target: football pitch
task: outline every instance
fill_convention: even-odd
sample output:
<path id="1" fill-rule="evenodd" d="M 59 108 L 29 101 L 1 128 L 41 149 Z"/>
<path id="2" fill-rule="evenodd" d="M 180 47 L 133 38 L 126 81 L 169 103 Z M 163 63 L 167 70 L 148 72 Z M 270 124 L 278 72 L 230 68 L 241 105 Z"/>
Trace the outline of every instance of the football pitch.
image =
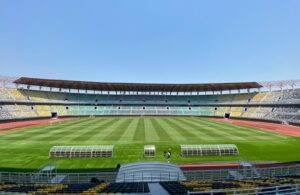
<path id="1" fill-rule="evenodd" d="M 167 160 L 163 155 L 163 151 L 170 147 L 172 151 L 171 163 L 180 164 L 197 162 L 234 161 L 238 160 L 257 161 L 300 161 L 300 138 L 269 132 L 247 127 L 230 124 L 205 118 L 187 117 L 148 117 L 110 117 L 80 118 L 51 124 L 32 127 L 19 130 L 11 131 L 0 134 L 0 170 L 16 170 L 31 171 L 50 163 L 48 155 L 49 150 L 52 146 L 69 145 L 114 145 L 114 156 L 111 158 L 104 158 L 90 159 L 86 158 L 62 159 L 55 159 L 55 163 L 60 171 L 79 171 L 88 169 L 93 170 L 105 168 L 115 168 L 117 164 L 121 164 L 140 161 L 160 161 L 167 162 Z M 240 154 L 239 156 L 223 157 L 180 157 L 180 144 L 237 144 Z M 143 146 L 151 144 L 156 145 L 156 156 L 153 158 L 143 158 Z"/>

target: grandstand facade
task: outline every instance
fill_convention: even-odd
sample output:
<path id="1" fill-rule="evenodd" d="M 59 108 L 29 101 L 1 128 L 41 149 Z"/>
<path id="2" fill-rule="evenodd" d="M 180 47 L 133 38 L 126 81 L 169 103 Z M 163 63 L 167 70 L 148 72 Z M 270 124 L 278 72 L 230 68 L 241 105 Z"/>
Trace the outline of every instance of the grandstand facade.
<path id="1" fill-rule="evenodd" d="M 256 82 L 232 83 L 198 84 L 148 84 L 126 83 L 105 83 L 74 81 L 27 78 L 23 77 L 19 78 L 15 78 L 1 77 L 2 85 L 0 99 L 0 120 L 54 117 L 83 116 L 124 115 L 178 115 L 238 118 L 266 120 L 296 124 L 300 124 L 300 115 L 299 111 L 300 103 L 300 96 L 299 81 L 287 81 L 258 83 Z"/>

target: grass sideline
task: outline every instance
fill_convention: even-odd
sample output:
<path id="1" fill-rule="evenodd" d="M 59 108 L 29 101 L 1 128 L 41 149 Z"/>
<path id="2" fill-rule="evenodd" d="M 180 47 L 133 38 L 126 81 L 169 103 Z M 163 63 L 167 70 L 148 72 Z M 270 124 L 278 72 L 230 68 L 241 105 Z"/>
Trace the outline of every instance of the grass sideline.
<path id="1" fill-rule="evenodd" d="M 84 159 L 80 158 L 76 159 L 57 159 L 56 161 L 59 171 L 64 172 L 69 171 L 74 172 L 94 171 L 98 169 L 108 169 L 115 168 L 118 163 L 120 164 L 139 161 L 168 161 L 163 156 L 163 151 L 170 147 L 172 148 L 172 154 L 171 163 L 181 164 L 197 162 L 246 160 L 253 161 L 299 161 L 300 157 L 299 153 L 300 149 L 300 138 L 294 137 L 226 123 L 205 118 L 185 117 L 148 117 L 107 117 L 85 118 L 70 120 L 52 124 L 32 127 L 16 131 L 6 132 L 0 135 L 0 170 L 5 171 L 32 171 L 37 169 L 49 161 L 48 154 L 50 148 L 55 145 L 95 145 L 110 144 L 114 145 L 114 158 Z M 180 144 L 236 144 L 240 152 L 240 156 L 234 157 L 180 157 Z M 143 158 L 143 145 L 153 144 L 156 145 L 157 153 L 156 158 Z"/>

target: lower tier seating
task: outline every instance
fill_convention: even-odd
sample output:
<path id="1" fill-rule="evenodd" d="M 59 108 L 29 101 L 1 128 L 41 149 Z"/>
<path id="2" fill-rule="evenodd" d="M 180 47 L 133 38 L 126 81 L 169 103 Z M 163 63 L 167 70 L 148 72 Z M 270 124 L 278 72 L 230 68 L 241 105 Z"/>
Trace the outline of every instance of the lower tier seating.
<path id="1" fill-rule="evenodd" d="M 149 190 L 148 184 L 144 182 L 132 182 L 128 183 L 112 183 L 106 188 L 101 191 L 101 193 L 147 193 L 151 192 Z"/>
<path id="2" fill-rule="evenodd" d="M 0 183 L 0 194 L 10 193 L 21 194 L 43 195 L 48 194 L 56 195 L 63 194 L 74 195 L 80 194 L 85 195 L 108 194 L 115 194 L 126 193 L 124 194 L 133 193 L 150 193 L 149 189 L 148 184 L 144 182 L 124 183 L 113 183 L 109 184 L 104 182 L 93 182 L 95 183 L 79 184 L 27 184 L 5 183 Z"/>
<path id="3" fill-rule="evenodd" d="M 217 191 L 219 192 L 213 194 L 231 194 L 227 191 L 234 190 L 246 190 L 250 194 L 255 193 L 255 189 L 260 189 L 260 193 L 273 194 L 273 192 L 276 188 L 276 186 L 282 186 L 276 189 L 290 191 L 292 190 L 291 186 L 286 186 L 284 185 L 299 184 L 300 182 L 300 176 L 288 176 L 284 177 L 277 177 L 261 179 L 243 180 L 212 181 L 211 180 L 201 181 L 191 181 L 179 182 L 175 181 L 169 182 L 160 182 L 161 186 L 170 194 L 175 195 L 185 195 L 188 191 L 203 195 L 213 191 Z M 9 183 L 0 183 L 0 194 L 22 194 L 41 195 L 50 194 L 54 195 L 63 194 L 73 195 L 78 194 L 86 195 L 107 194 L 145 194 L 150 193 L 148 183 L 144 182 L 113 183 L 97 182 L 82 184 L 23 184 Z"/>
<path id="4" fill-rule="evenodd" d="M 200 194 L 205 194 L 206 191 L 211 191 L 220 190 L 227 191 L 225 190 L 247 189 L 260 188 L 278 186 L 286 185 L 291 184 L 299 184 L 300 182 L 300 176 L 291 176 L 287 177 L 279 177 L 262 179 L 248 180 L 243 180 L 221 181 L 200 181 L 178 182 L 161 182 L 160 184 L 171 194 L 178 195 L 185 194 L 189 191 L 193 191 L 202 192 L 204 192 Z M 226 193 L 221 192 L 217 194 L 228 194 Z M 265 190 L 265 191 L 269 190 L 273 190 L 271 189 L 273 188 Z"/>

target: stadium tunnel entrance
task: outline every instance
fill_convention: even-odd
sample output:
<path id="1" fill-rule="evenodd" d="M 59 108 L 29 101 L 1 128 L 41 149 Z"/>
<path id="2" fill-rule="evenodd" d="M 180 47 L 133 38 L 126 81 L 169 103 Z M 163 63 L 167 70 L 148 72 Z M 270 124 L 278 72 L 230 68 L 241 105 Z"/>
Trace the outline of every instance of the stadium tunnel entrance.
<path id="1" fill-rule="evenodd" d="M 57 118 L 58 116 L 57 112 L 51 112 L 51 118 Z"/>
<path id="2" fill-rule="evenodd" d="M 224 118 L 225 118 L 229 119 L 230 117 L 230 113 L 225 113 Z"/>

